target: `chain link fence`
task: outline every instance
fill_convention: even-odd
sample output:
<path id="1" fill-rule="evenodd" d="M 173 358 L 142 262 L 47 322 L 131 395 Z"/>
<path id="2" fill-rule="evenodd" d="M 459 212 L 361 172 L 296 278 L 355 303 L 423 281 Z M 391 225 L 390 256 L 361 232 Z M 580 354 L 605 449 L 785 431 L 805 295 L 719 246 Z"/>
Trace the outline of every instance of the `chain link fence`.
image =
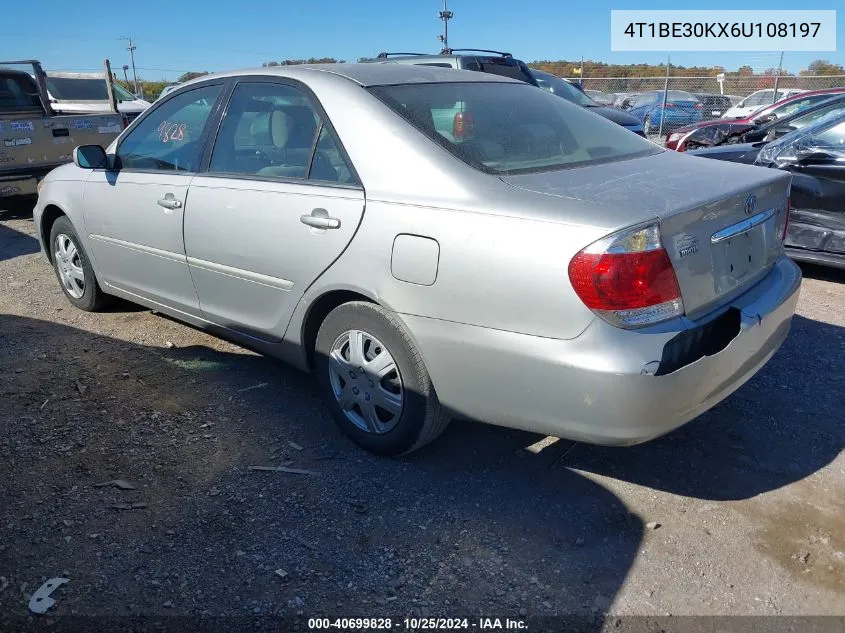
<path id="1" fill-rule="evenodd" d="M 588 94 L 601 104 L 614 106 L 628 111 L 642 122 L 648 138 L 660 143 L 670 131 L 689 124 L 725 117 L 743 117 L 796 92 L 845 87 L 845 75 L 725 75 L 707 77 L 662 76 L 633 77 L 583 78 L 583 86 Z M 567 78 L 574 83 L 580 82 L 580 78 Z M 666 107 L 662 108 L 666 89 Z"/>

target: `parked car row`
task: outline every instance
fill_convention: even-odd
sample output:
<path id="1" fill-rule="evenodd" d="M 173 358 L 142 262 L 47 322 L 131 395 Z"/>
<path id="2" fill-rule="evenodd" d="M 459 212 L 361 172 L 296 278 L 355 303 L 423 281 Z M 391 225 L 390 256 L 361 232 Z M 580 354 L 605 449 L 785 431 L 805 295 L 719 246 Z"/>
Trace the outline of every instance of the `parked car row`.
<path id="1" fill-rule="evenodd" d="M 693 147 L 712 144 L 708 139 L 719 139 L 723 134 L 730 135 L 738 131 L 743 132 L 754 126 L 767 124 L 822 102 L 834 95 L 845 93 L 845 87 L 813 91 L 803 91 L 786 97 L 780 101 L 762 108 L 751 115 L 746 117 L 727 120 L 704 121 L 682 127 L 668 133 L 665 144 L 667 148 L 683 151 L 689 146 Z"/>
<path id="2" fill-rule="evenodd" d="M 698 416 L 740 387 L 768 361 L 788 335 L 802 275 L 784 251 L 791 177 L 786 171 L 697 159 L 668 151 L 594 112 L 595 108 L 505 53 L 451 51 L 446 55 L 379 63 L 285 66 L 210 75 L 184 83 L 146 109 L 112 144 L 76 147 L 73 163 L 54 170 L 41 183 L 34 219 L 37 236 L 68 301 L 81 310 L 98 310 L 113 296 L 123 297 L 314 372 L 326 405 L 340 428 L 361 446 L 380 455 L 411 452 L 435 438 L 455 416 L 594 443 L 628 445 L 659 436 Z"/>
<path id="3" fill-rule="evenodd" d="M 746 132 L 736 140 L 748 142 L 730 143 L 702 149 L 688 151 L 690 155 L 739 163 L 751 164 L 787 172 L 792 175 L 791 195 L 791 218 L 785 242 L 786 251 L 793 259 L 841 268 L 845 268 L 845 94 L 778 122 Z"/>

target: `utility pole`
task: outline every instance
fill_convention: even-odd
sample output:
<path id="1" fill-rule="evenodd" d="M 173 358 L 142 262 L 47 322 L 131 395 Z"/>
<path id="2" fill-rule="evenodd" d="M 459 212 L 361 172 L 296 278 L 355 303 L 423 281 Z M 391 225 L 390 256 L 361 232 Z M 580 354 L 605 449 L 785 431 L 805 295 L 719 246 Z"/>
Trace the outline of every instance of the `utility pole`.
<path id="1" fill-rule="evenodd" d="M 780 59 L 775 79 L 773 95 L 773 99 L 772 103 L 774 104 L 778 99 L 778 90 L 779 78 L 781 74 L 782 69 L 782 65 L 784 53 L 781 51 Z"/>
<path id="2" fill-rule="evenodd" d="M 439 12 L 439 17 L 444 23 L 444 33 L 438 38 L 443 44 L 443 53 L 449 49 L 448 42 L 448 21 L 454 17 L 454 13 L 448 9 L 447 0 L 444 0 L 444 6 L 443 10 Z"/>
<path id="3" fill-rule="evenodd" d="M 136 46 L 133 44 L 133 40 L 131 36 L 119 38 L 123 40 L 128 40 L 128 44 L 127 49 L 130 53 L 131 63 L 133 73 L 134 91 L 137 95 L 139 91 L 134 57 L 134 51 L 136 50 Z M 143 94 L 140 95 L 143 97 Z"/>

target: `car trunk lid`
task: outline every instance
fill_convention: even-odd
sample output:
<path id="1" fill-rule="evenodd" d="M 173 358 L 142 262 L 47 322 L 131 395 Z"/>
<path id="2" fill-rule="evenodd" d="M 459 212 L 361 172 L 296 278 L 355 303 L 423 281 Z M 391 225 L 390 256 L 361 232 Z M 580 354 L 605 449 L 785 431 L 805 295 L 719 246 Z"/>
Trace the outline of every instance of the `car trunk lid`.
<path id="1" fill-rule="evenodd" d="M 696 158 L 673 152 L 665 152 L 647 157 L 558 171 L 504 176 L 503 180 L 510 185 L 538 193 L 589 202 L 596 215 L 583 221 L 607 227 L 609 232 L 656 218 L 660 223 L 662 240 L 675 270 L 687 315 L 694 319 L 726 303 L 749 288 L 767 273 L 782 252 L 781 227 L 792 176 L 779 171 Z"/>

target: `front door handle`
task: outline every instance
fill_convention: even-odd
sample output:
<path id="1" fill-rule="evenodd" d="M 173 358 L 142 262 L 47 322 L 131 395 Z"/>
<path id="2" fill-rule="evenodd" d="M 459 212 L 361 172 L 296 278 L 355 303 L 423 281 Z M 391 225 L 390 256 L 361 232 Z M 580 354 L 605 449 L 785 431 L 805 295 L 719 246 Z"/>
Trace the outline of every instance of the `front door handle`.
<path id="1" fill-rule="evenodd" d="M 325 209 L 319 208 L 312 210 L 311 214 L 302 215 L 299 219 L 302 223 L 315 228 L 324 229 L 338 229 L 341 225 L 341 221 L 336 218 L 330 217 Z"/>
<path id="2" fill-rule="evenodd" d="M 178 209 L 182 207 L 182 201 L 175 199 L 175 196 L 171 193 L 167 193 L 163 199 L 159 199 L 157 202 L 158 205 L 166 209 L 173 210 Z"/>

